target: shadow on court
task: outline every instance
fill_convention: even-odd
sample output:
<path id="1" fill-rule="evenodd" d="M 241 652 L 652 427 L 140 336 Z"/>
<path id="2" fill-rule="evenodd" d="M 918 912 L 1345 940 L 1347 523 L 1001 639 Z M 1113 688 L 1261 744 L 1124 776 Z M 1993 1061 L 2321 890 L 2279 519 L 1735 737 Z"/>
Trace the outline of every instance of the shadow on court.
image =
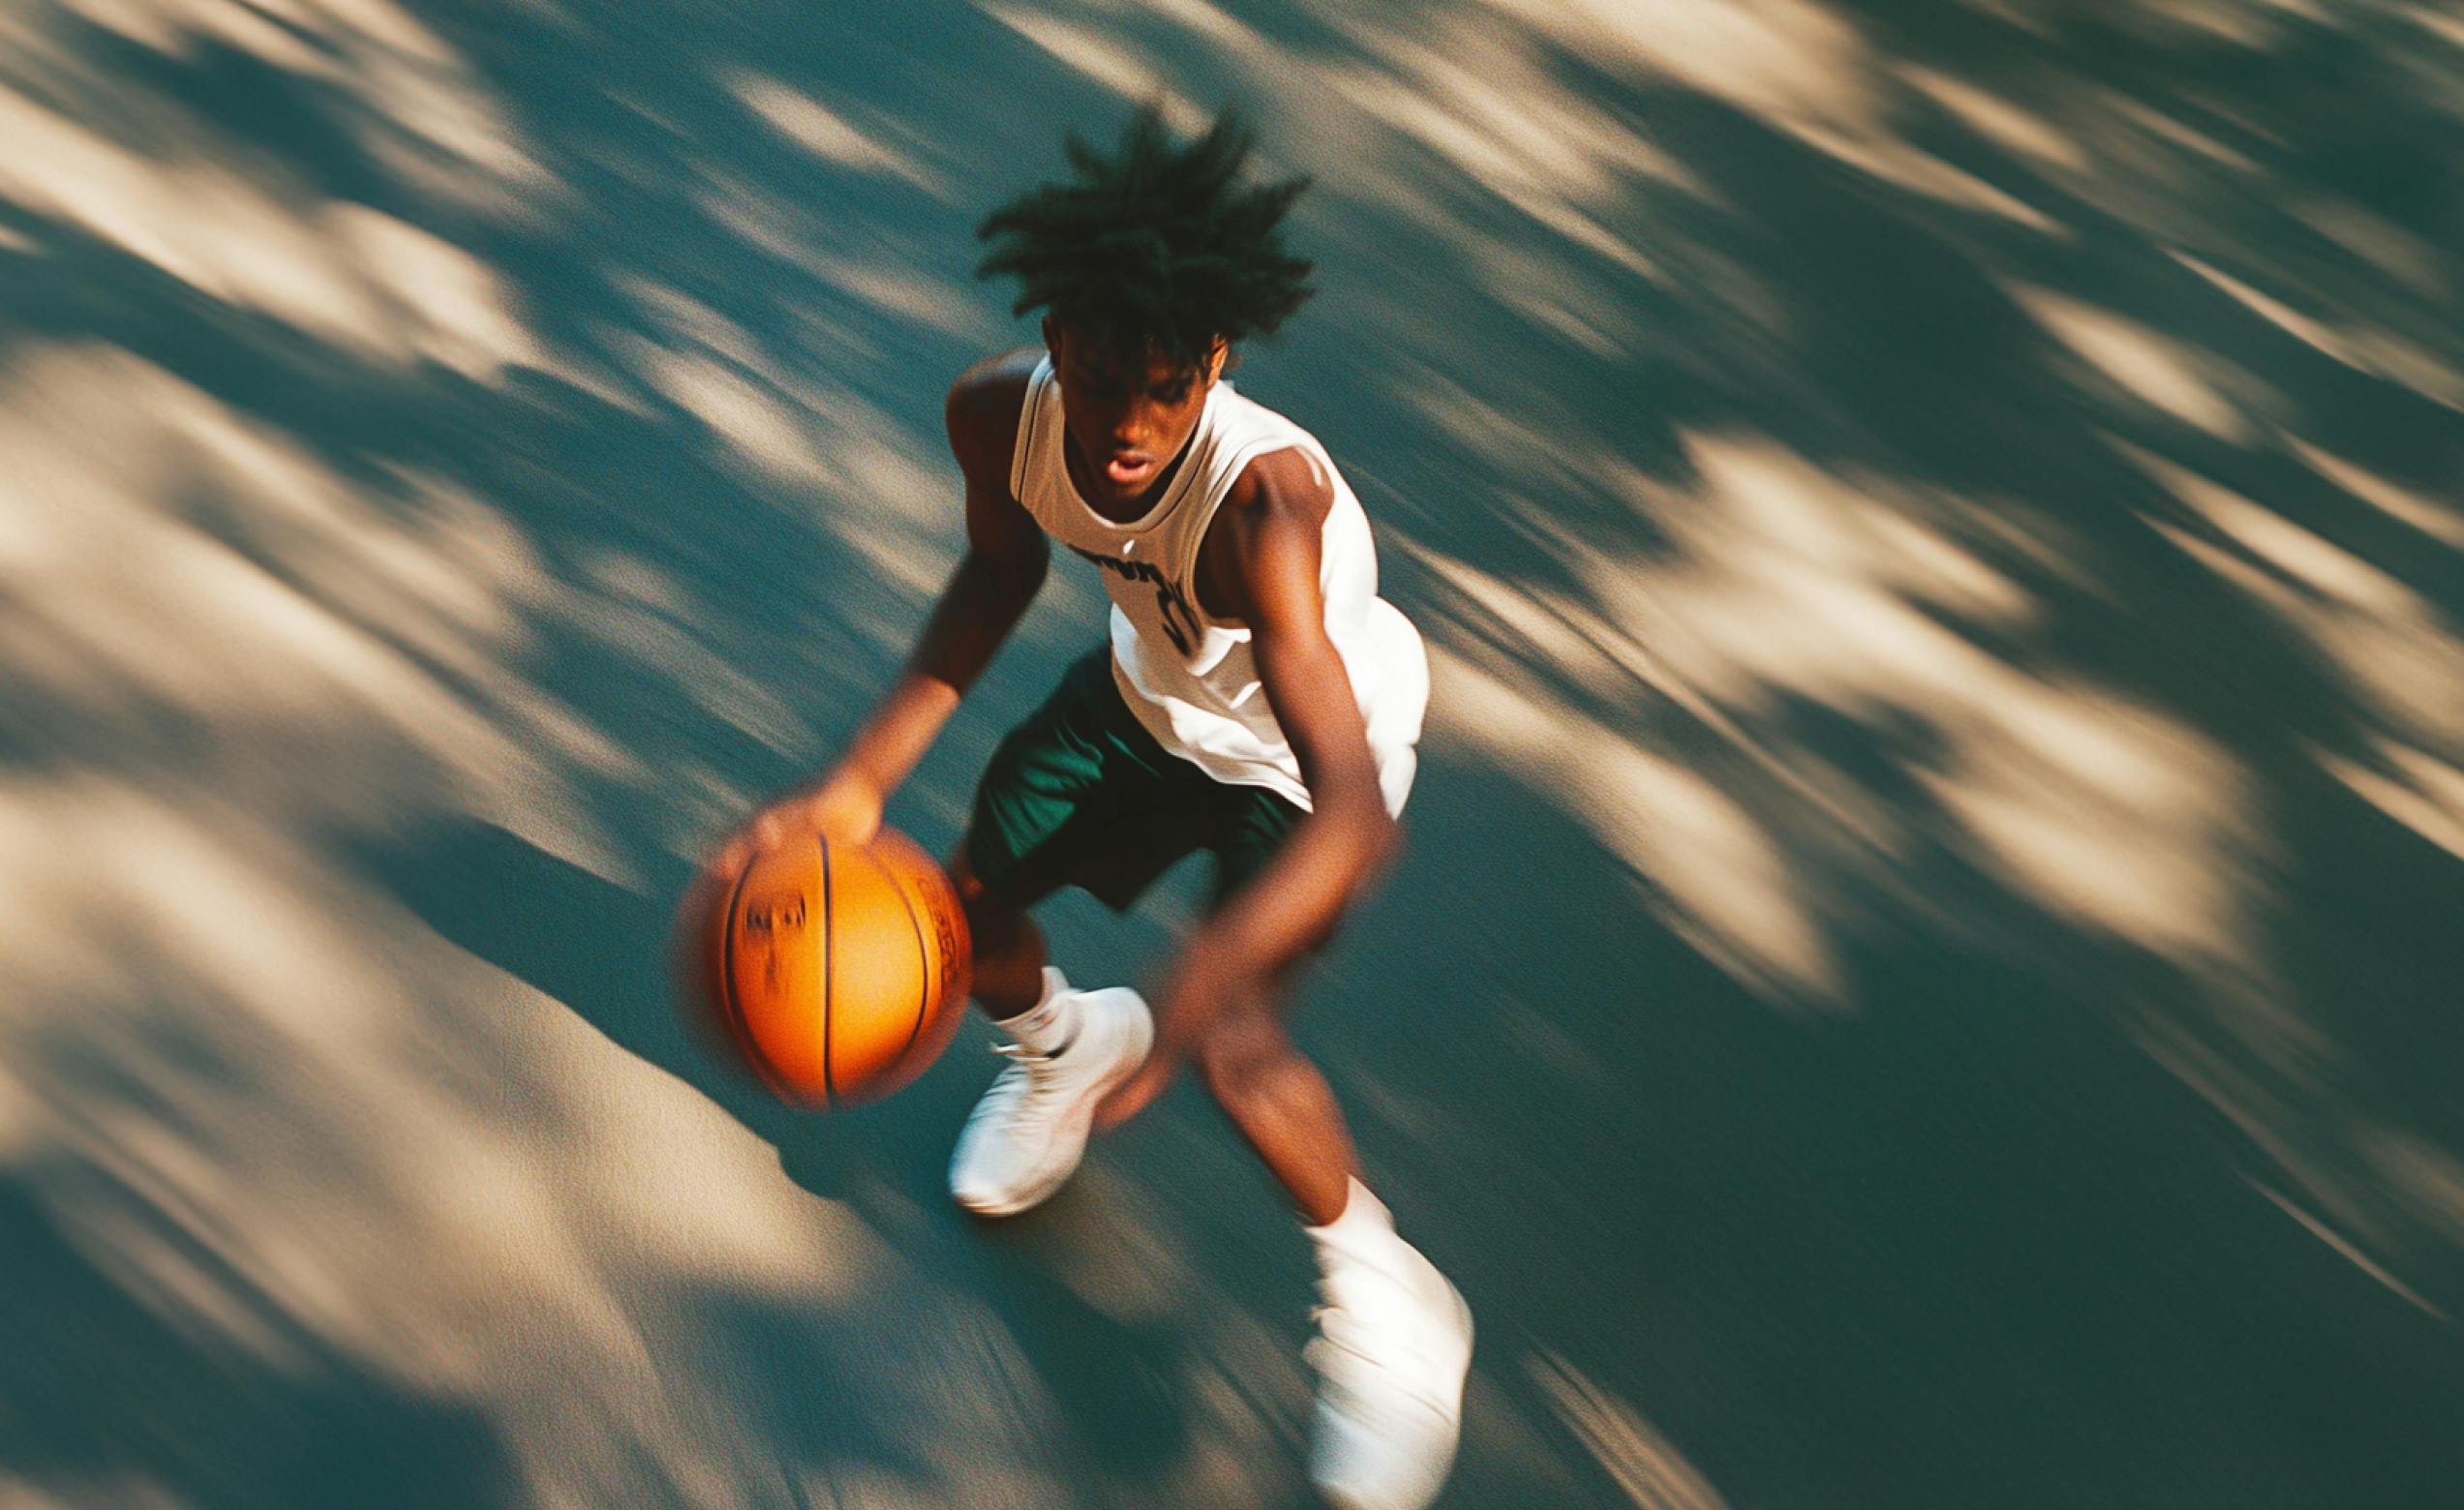
<path id="1" fill-rule="evenodd" d="M 960 541 L 935 417 L 948 376 L 1024 330 L 968 275 L 973 219 L 1146 95 L 1249 102 L 1278 166 L 1319 176 L 1298 228 L 1325 290 L 1236 380 L 1323 436 L 1380 524 L 1388 590 L 1430 638 L 1439 682 L 1407 860 L 1316 981 L 1300 1032 L 1333 1075 L 1402 1227 L 1463 1284 L 1482 1330 L 1453 1505 L 2434 1505 L 2458 1477 L 2456 1042 L 2464 525 L 2457 515 L 2456 37 L 2398 9 L 2316 18 L 2258 4 L 2074 17 L 2049 6 L 1687 5 L 1646 27 L 1609 7 L 1452 3 L 1406 14 L 1195 7 L 251 6 L 38 4 L 0 27 L 0 372 L 7 959 L 18 998 L 0 1025 L 0 1252 L 36 1302 L 0 1316 L 0 1479 L 71 1503 L 1297 1504 L 1308 1258 L 1255 1164 L 1188 1087 L 1113 1141 L 1051 1207 L 1006 1226 L 966 1222 L 940 1193 L 950 1139 L 991 1068 L 978 1029 L 891 1104 L 823 1120 L 774 1106 L 676 1019 L 657 951 L 689 855 L 755 798 L 817 768 L 885 682 Z M 946 849 L 989 744 L 1096 632 L 1098 595 L 1066 570 L 891 816 Z M 1191 904 L 1185 884 L 1141 921 L 1064 903 L 1051 932 L 1079 979 L 1137 979 Z"/>

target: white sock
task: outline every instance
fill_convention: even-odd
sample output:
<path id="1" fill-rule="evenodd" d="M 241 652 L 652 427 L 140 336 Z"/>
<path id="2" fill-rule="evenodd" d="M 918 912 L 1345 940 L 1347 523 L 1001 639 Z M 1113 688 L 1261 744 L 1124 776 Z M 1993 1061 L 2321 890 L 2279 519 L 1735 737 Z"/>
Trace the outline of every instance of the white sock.
<path id="1" fill-rule="evenodd" d="M 1396 1248 L 1408 1248 L 1396 1234 L 1388 1209 L 1354 1177 L 1348 1181 L 1347 1204 L 1333 1223 L 1303 1228 L 1318 1249 L 1322 1265 L 1338 1258 L 1389 1262 Z"/>
<path id="2" fill-rule="evenodd" d="M 1075 1036 L 1079 1023 L 1079 1003 L 1061 971 L 1049 965 L 1043 969 L 1043 993 L 1035 1006 L 1012 1017 L 996 1019 L 994 1025 L 1019 1043 L 1038 1053 L 1050 1054 L 1064 1049 Z"/>

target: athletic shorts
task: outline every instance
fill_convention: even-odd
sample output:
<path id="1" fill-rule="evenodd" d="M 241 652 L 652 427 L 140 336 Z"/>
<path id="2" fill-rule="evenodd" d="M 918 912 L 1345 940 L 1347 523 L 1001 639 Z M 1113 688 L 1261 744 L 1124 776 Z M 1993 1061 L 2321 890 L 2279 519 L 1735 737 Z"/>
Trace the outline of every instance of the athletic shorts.
<path id="1" fill-rule="evenodd" d="M 1264 868 L 1304 814 L 1296 805 L 1266 788 L 1223 783 L 1162 747 L 1130 711 L 1114 680 L 1109 647 L 1100 647 L 1071 667 L 1043 707 L 1002 740 L 979 783 L 965 853 L 970 867 L 992 900 L 1022 909 L 1065 885 L 1083 889 L 1117 912 L 1126 911 L 1168 868 L 1194 852 L 1210 852 L 1216 863 L 1210 913 Z"/>

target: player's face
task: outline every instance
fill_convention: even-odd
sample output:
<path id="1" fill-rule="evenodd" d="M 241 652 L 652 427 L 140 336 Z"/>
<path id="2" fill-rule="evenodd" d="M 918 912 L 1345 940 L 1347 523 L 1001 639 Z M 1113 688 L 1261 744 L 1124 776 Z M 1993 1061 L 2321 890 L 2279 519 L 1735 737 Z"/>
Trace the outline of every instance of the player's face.
<path id="1" fill-rule="evenodd" d="M 1048 318 L 1044 328 L 1061 393 L 1066 430 L 1074 450 L 1072 474 L 1091 502 L 1131 504 L 1149 493 L 1194 432 L 1210 390 L 1220 374 L 1228 348 L 1219 341 L 1203 363 L 1190 368 L 1157 353 L 1135 359 L 1108 349 L 1097 342 L 1080 339 L 1067 327 Z"/>

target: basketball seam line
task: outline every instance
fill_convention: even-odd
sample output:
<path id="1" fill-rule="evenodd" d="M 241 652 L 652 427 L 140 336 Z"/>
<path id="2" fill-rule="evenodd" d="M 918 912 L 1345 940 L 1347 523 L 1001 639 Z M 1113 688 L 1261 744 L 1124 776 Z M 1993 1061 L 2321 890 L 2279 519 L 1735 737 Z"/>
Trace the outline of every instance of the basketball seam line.
<path id="1" fill-rule="evenodd" d="M 867 851 L 867 858 L 872 860 L 900 900 L 906 912 L 918 945 L 919 966 L 919 1002 L 915 1020 L 905 1046 L 901 1050 L 901 1058 L 912 1048 L 919 1036 L 929 1007 L 940 993 L 934 989 L 933 970 L 915 906 L 899 877 L 876 856 Z"/>
<path id="2" fill-rule="evenodd" d="M 831 846 L 827 836 L 817 836 L 822 865 L 823 893 L 822 921 L 822 982 L 823 987 L 821 1018 L 825 1102 L 830 1109 L 837 1109 L 831 1052 L 833 1032 L 832 970 L 835 925 L 833 915 Z"/>

